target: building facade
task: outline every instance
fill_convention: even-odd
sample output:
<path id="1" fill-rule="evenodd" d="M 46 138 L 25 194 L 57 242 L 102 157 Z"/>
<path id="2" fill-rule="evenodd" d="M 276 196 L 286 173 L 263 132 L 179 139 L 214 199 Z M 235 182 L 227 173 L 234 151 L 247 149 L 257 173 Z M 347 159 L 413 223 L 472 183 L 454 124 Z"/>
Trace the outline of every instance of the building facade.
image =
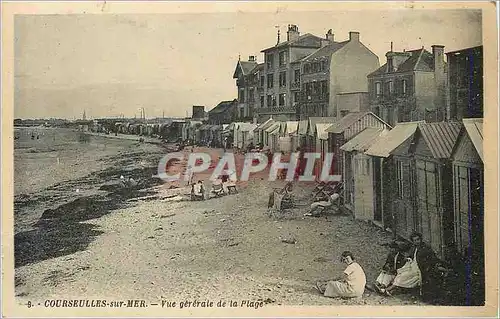
<path id="1" fill-rule="evenodd" d="M 253 120 L 255 108 L 259 106 L 261 102 L 259 92 L 263 92 L 264 83 L 261 79 L 263 72 L 264 63 L 257 63 L 257 59 L 256 56 L 249 56 L 248 61 L 238 61 L 233 77 L 235 79 L 238 92 L 237 105 L 237 116 L 239 120 L 245 121 L 249 121 Z"/>
<path id="2" fill-rule="evenodd" d="M 264 55 L 264 61 L 263 72 L 259 77 L 260 84 L 264 84 L 263 89 L 259 95 L 259 107 L 255 109 L 255 116 L 260 123 L 271 117 L 277 120 L 284 121 L 295 120 L 297 116 L 297 111 L 296 107 L 299 101 L 300 81 L 300 60 L 314 52 L 321 47 L 323 39 L 308 33 L 301 36 L 297 25 L 288 25 L 287 40 L 280 43 L 279 34 L 277 44 L 274 46 L 261 51 Z"/>
<path id="3" fill-rule="evenodd" d="M 368 107 L 367 94 L 368 94 L 367 75 L 379 68 L 379 61 L 376 55 L 360 42 L 359 32 L 350 32 L 348 41 L 336 42 L 330 29 L 322 41 L 322 47 L 301 60 L 301 94 L 299 115 L 300 119 L 305 119 L 310 116 L 339 117 L 343 116 L 350 112 L 366 111 Z"/>
<path id="4" fill-rule="evenodd" d="M 448 77 L 447 104 L 447 118 L 451 120 L 460 120 L 464 118 L 483 118 L 483 47 L 479 46 L 462 50 L 446 53 L 447 57 L 448 69 L 447 75 Z"/>
<path id="5" fill-rule="evenodd" d="M 429 122 L 440 121 L 444 119 L 445 115 L 446 73 L 446 66 L 444 60 L 444 46 L 433 44 L 431 53 L 424 49 L 399 52 L 390 51 L 386 54 L 387 62 L 374 72 L 368 75 L 369 102 L 371 111 L 393 126 L 399 122 L 425 120 Z"/>

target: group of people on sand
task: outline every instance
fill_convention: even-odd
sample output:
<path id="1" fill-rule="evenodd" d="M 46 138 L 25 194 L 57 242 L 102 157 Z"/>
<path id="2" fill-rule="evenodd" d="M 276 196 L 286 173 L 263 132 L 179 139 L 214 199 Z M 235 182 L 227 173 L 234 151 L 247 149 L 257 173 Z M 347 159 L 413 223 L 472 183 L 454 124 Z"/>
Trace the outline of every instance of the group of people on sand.
<path id="1" fill-rule="evenodd" d="M 422 241 L 422 235 L 414 232 L 411 236 L 411 246 L 403 244 L 405 243 L 392 242 L 390 245 L 390 251 L 379 275 L 376 280 L 375 287 L 377 291 L 386 296 L 391 296 L 399 290 L 416 288 L 420 288 L 420 296 L 426 301 L 430 301 L 439 291 L 442 274 L 450 271 L 443 266 L 430 247 Z M 326 282 L 320 282 L 316 283 L 315 287 L 324 297 L 357 298 L 362 297 L 366 286 L 366 276 L 364 270 L 357 262 L 352 252 L 348 251 L 344 251 L 341 256 L 341 262 L 347 264 L 342 277 Z"/>

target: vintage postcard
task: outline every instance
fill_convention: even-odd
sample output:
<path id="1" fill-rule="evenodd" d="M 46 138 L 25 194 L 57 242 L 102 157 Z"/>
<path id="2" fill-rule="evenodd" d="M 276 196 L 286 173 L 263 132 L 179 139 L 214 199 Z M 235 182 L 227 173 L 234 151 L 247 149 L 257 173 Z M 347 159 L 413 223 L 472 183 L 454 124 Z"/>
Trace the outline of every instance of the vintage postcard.
<path id="1" fill-rule="evenodd" d="M 496 316 L 498 308 L 498 130 L 498 39 L 496 2 L 112 2 L 60 2 L 2 2 L 2 315 L 6 317 L 149 317 L 418 316 Z"/>

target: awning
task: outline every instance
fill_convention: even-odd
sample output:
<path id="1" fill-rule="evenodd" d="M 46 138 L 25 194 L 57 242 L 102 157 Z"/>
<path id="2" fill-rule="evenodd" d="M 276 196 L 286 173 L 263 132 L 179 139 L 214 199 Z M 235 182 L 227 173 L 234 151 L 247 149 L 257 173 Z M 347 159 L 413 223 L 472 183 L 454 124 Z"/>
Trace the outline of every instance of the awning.
<path id="1" fill-rule="evenodd" d="M 326 129 L 332 125 L 331 123 L 317 123 L 316 126 L 316 131 L 318 139 L 323 140 L 327 140 L 328 138 L 328 132 L 326 132 Z"/>
<path id="2" fill-rule="evenodd" d="M 261 124 L 253 130 L 266 130 L 276 122 L 271 118 L 272 119 L 269 119 L 265 122 Z"/>
<path id="3" fill-rule="evenodd" d="M 238 131 L 245 132 L 253 131 L 255 129 L 256 125 L 252 123 L 240 123 L 238 127 Z"/>
<path id="4" fill-rule="evenodd" d="M 280 122 L 276 122 L 274 123 L 266 129 L 265 128 L 265 132 L 270 133 L 276 130 L 279 130 L 280 128 Z"/>
<path id="5" fill-rule="evenodd" d="M 384 136 L 378 139 L 372 146 L 368 148 L 365 154 L 373 156 L 382 157 L 386 158 L 390 156 L 391 152 L 413 135 L 415 133 L 419 123 L 423 123 L 423 121 L 419 122 L 411 122 L 399 123 L 389 132 Z"/>
<path id="6" fill-rule="evenodd" d="M 288 135 L 289 134 L 293 134 L 297 132 L 298 128 L 299 121 L 288 121 L 285 123 L 285 127 L 284 134 Z"/>
<path id="7" fill-rule="evenodd" d="M 339 148 L 344 151 L 349 152 L 355 151 L 362 152 L 366 151 L 371 145 L 373 145 L 376 140 L 382 136 L 386 135 L 389 131 L 382 128 L 368 127 L 346 143 Z"/>
<path id="8" fill-rule="evenodd" d="M 308 120 L 302 120 L 298 122 L 298 126 L 297 133 L 300 135 L 306 135 L 307 133 L 308 126 L 309 122 Z"/>
<path id="9" fill-rule="evenodd" d="M 307 133 L 308 135 L 313 136 L 315 132 L 310 130 L 315 130 L 317 129 L 316 124 L 329 124 L 330 127 L 335 121 L 337 119 L 334 117 L 310 117 L 309 120 L 309 130 Z"/>

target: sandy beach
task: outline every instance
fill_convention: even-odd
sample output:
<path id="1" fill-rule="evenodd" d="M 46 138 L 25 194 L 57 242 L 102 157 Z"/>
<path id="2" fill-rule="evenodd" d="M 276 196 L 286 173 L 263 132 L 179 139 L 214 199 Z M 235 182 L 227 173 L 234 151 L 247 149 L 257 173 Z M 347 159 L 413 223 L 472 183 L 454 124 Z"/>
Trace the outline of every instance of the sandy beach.
<path id="1" fill-rule="evenodd" d="M 88 171 L 80 168 L 79 173 L 68 173 L 72 178 L 16 196 L 16 233 L 15 237 L 16 269 L 16 295 L 19 303 L 32 302 L 55 298 L 82 298 L 143 299 L 153 303 L 165 300 L 223 299 L 264 301 L 271 305 L 394 304 L 420 304 L 416 296 L 406 295 L 390 298 L 380 296 L 367 290 L 362 300 L 340 300 L 321 297 L 312 287 L 316 281 L 337 277 L 345 267 L 337 259 L 343 250 L 352 250 L 365 271 L 369 282 L 375 281 L 389 249 L 384 246 L 392 236 L 373 225 L 355 220 L 349 215 L 334 215 L 317 218 L 304 217 L 307 206 L 297 207 L 281 218 L 270 217 L 267 213 L 267 196 L 273 187 L 283 187 L 284 181 L 270 182 L 263 178 L 254 178 L 247 183 L 238 183 L 239 193 L 199 202 L 170 200 L 174 195 L 190 193 L 185 184 L 169 185 L 151 177 L 157 168 L 157 162 L 166 150 L 156 145 L 103 137 L 102 143 L 107 146 L 104 153 L 96 145 L 94 153 L 84 155 L 98 165 Z M 137 180 L 140 185 L 133 191 L 123 191 L 116 187 L 116 181 L 124 174 Z M 299 201 L 308 202 L 312 185 L 302 185 L 293 191 Z M 217 158 L 223 150 L 203 149 Z M 294 239 L 294 244 L 282 242 L 286 238 Z M 198 175 L 196 179 L 207 179 L 206 175 Z"/>

